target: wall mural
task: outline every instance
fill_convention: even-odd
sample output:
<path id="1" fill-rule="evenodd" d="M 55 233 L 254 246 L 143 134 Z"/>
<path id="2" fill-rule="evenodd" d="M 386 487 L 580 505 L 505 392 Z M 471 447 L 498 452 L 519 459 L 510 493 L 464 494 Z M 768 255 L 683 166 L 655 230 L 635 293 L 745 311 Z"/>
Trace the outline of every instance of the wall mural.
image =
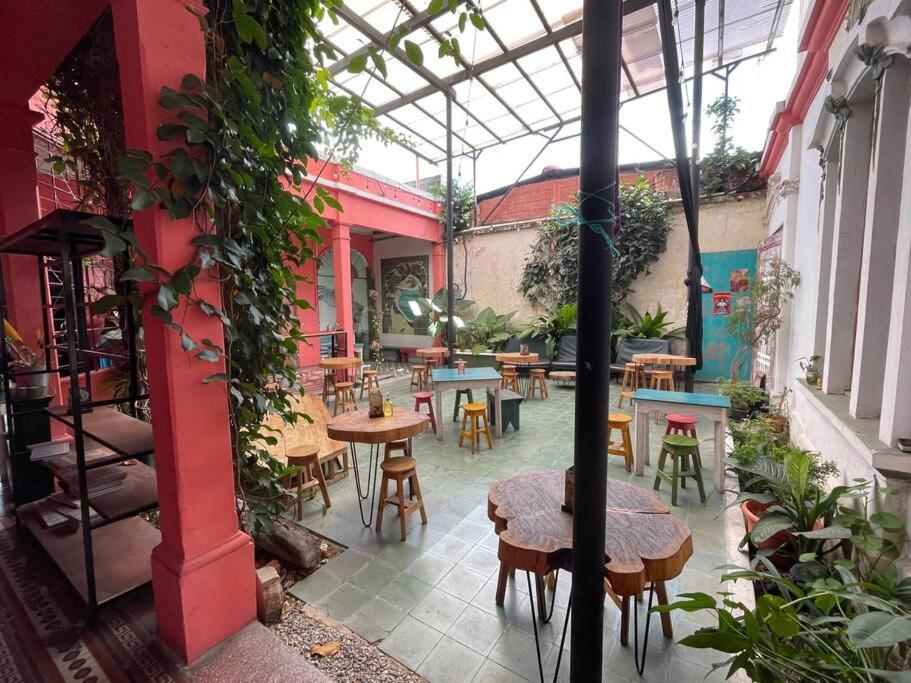
<path id="1" fill-rule="evenodd" d="M 429 296 L 429 256 L 416 256 L 388 258 L 381 260 L 381 275 L 383 310 L 384 314 L 382 328 L 383 333 L 410 335 L 425 335 L 427 331 L 427 320 L 420 316 L 417 307 L 417 299 Z"/>

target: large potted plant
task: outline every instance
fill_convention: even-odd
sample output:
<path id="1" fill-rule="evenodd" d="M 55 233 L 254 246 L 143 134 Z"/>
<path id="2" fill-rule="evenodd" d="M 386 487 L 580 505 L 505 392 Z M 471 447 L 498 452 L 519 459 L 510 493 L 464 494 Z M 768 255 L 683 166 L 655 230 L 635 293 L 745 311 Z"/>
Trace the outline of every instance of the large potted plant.
<path id="1" fill-rule="evenodd" d="M 526 328 L 532 337 L 543 339 L 547 342 L 548 356 L 553 356 L 558 346 L 560 338 L 566 334 L 575 333 L 577 318 L 577 304 L 566 304 L 560 306 L 556 306 L 548 313 L 539 316 L 528 323 Z"/>
<path id="2" fill-rule="evenodd" d="M 720 394 L 729 398 L 731 403 L 729 418 L 733 420 L 742 420 L 751 418 L 767 406 L 767 398 L 763 390 L 746 382 L 738 380 L 726 380 L 719 378 L 718 385 Z"/>

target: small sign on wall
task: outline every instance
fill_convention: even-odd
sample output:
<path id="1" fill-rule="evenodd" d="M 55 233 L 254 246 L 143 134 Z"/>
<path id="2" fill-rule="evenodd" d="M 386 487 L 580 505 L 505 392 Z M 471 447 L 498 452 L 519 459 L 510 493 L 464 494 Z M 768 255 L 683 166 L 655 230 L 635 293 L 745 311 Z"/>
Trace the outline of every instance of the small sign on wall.
<path id="1" fill-rule="evenodd" d="M 731 294 L 728 292 L 719 292 L 713 294 L 713 314 L 717 316 L 725 316 L 730 315 L 731 305 Z"/>

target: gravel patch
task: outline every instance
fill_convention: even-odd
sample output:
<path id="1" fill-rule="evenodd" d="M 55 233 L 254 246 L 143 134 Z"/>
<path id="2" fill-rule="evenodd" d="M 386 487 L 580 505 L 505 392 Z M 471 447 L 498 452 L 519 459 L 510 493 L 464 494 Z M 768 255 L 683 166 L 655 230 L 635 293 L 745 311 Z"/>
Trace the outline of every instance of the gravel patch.
<path id="1" fill-rule="evenodd" d="M 351 681 L 401 683 L 419 683 L 425 680 L 379 650 L 343 625 L 336 622 L 312 607 L 288 595 L 285 601 L 281 620 L 271 627 L 281 640 L 291 647 L 297 650 L 322 672 L 338 681 Z M 324 657 L 310 654 L 310 647 L 337 640 L 342 647 L 334 656 Z"/>

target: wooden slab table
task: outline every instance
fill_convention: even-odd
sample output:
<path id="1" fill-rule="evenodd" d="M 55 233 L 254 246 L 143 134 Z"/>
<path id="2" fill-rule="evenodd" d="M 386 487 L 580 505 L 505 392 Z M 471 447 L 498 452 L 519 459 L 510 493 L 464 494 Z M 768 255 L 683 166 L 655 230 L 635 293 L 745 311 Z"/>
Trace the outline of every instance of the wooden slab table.
<path id="1" fill-rule="evenodd" d="M 356 357 L 331 357 L 319 360 L 319 367 L 326 371 L 326 375 L 341 375 L 346 379 L 343 381 L 354 381 L 354 378 L 349 376 L 349 370 L 356 370 L 363 365 L 363 359 Z M 322 397 L 325 404 L 328 399 L 328 383 L 324 376 Z"/>
<path id="2" fill-rule="evenodd" d="M 495 396 L 495 421 L 494 430 L 497 437 L 502 436 L 501 389 L 502 376 L 494 368 L 466 368 L 463 373 L 459 373 L 457 369 L 433 369 L 432 376 L 435 396 L 436 426 L 436 432 L 438 440 L 443 440 L 445 419 L 442 419 L 442 393 L 446 390 L 462 390 L 469 389 L 473 391 L 477 389 L 483 390 L 492 389 Z"/>
<path id="3" fill-rule="evenodd" d="M 645 466 L 649 458 L 649 413 L 656 410 L 663 412 L 681 412 L 699 417 L 714 424 L 714 462 L 713 475 L 714 487 L 717 492 L 723 492 L 725 443 L 727 424 L 727 414 L 730 407 L 730 399 L 721 395 L 639 389 L 632 396 L 635 408 L 635 473 L 639 476 L 643 476 Z"/>
<path id="4" fill-rule="evenodd" d="M 390 417 L 370 418 L 368 410 L 361 410 L 345 413 L 334 418 L 327 425 L 328 438 L 349 442 L 354 470 L 362 522 L 364 526 L 369 528 L 373 521 L 375 496 L 378 470 L 385 444 L 395 441 L 410 439 L 424 431 L 430 422 L 428 414 L 396 408 Z M 357 443 L 367 444 L 369 448 L 366 486 L 362 486 L 356 447 Z M 363 504 L 370 497 L 369 517 L 364 513 Z"/>

